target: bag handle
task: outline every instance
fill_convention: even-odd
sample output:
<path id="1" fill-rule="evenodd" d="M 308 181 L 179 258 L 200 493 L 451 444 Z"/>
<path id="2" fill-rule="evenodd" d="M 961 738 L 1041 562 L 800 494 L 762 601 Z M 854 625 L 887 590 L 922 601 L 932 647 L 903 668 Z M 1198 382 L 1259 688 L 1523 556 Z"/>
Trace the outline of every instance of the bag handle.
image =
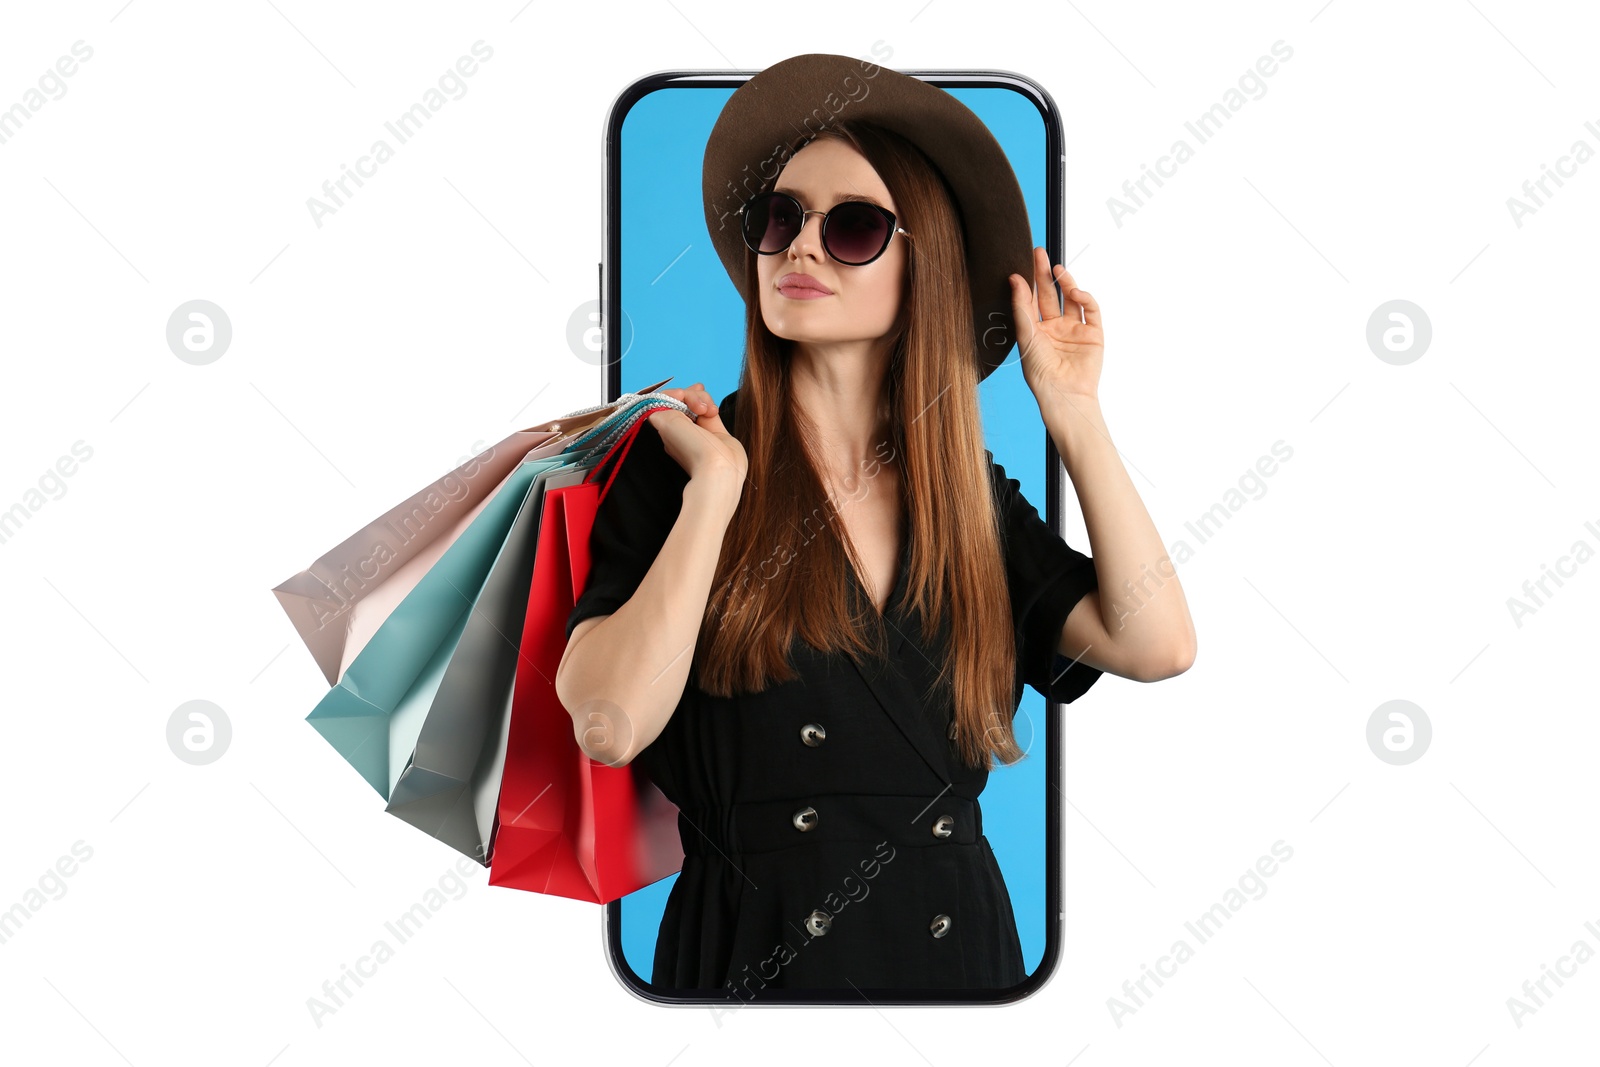
<path id="1" fill-rule="evenodd" d="M 555 419 L 525 428 L 522 432 L 555 432 L 566 438 L 576 438 L 611 417 L 618 405 L 630 398 L 636 399 L 644 394 L 653 393 L 673 379 L 669 378 L 633 393 L 627 393 L 608 403 L 582 408 Z"/>
<path id="2" fill-rule="evenodd" d="M 611 465 L 611 469 L 598 495 L 597 504 L 604 499 L 621 465 L 638 434 L 652 411 L 638 416 L 634 420 L 607 452 L 604 458 L 590 470 L 584 481 L 589 482 L 616 457 L 616 462 Z M 658 410 L 678 410 L 665 403 L 658 405 L 650 405 Z"/>

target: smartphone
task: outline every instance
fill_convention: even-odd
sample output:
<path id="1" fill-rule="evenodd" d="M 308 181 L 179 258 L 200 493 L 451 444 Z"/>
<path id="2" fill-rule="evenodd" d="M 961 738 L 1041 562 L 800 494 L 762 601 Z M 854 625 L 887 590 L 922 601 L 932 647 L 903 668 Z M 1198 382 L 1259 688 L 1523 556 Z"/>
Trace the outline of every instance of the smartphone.
<path id="1" fill-rule="evenodd" d="M 604 232 L 599 277 L 603 401 L 671 377 L 671 388 L 702 382 L 718 401 L 738 386 L 743 352 L 744 306 L 713 249 L 701 200 L 702 157 L 707 138 L 726 100 L 757 71 L 682 70 L 653 73 L 627 86 L 608 114 L 604 142 Z M 1061 903 L 1061 709 L 1028 687 L 1015 717 L 1016 737 L 1028 757 L 992 771 L 980 799 L 984 828 L 1010 893 L 1027 971 L 1026 981 L 1007 989 L 913 989 L 873 1003 L 1011 1002 L 1042 988 L 1059 961 L 1064 917 Z M 1062 262 L 1063 140 L 1060 114 L 1043 86 L 1017 73 L 985 70 L 903 70 L 951 93 L 980 117 L 1003 146 L 1024 192 L 1034 244 L 1048 250 L 1052 263 Z M 1059 534 L 1066 478 L 1012 349 L 1005 362 L 979 386 L 987 447 Z M 603 939 L 611 968 L 623 986 L 644 1000 L 676 1004 L 727 1004 L 726 991 L 662 989 L 650 983 L 656 938 L 675 874 L 605 906 Z M 758 1003 L 861 1004 L 827 990 L 769 990 Z M 869 61 L 887 67 L 893 51 L 879 41 Z"/>

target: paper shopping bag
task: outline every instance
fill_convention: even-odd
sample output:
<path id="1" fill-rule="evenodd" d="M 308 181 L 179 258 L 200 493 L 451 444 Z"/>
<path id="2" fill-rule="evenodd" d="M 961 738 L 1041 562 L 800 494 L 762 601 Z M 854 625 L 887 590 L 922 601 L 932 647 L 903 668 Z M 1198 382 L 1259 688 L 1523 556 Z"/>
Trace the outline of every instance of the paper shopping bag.
<path id="1" fill-rule="evenodd" d="M 676 808 L 635 764 L 613 768 L 589 759 L 577 745 L 572 717 L 556 695 L 554 677 L 566 645 L 565 624 L 586 582 L 589 569 L 589 536 L 604 489 L 592 473 L 583 483 L 546 493 L 517 670 L 491 856 L 489 883 L 605 904 L 679 871 L 683 860 Z M 637 418 L 615 444 L 617 462 L 594 468 L 608 471 L 607 486 L 643 424 Z"/>
<path id="2" fill-rule="evenodd" d="M 610 450 L 605 444 L 649 411 L 674 403 L 668 398 L 619 399 L 589 432 L 573 432 L 566 448 L 551 458 L 565 465 L 543 467 L 534 477 L 488 573 L 471 604 L 469 615 L 435 686 L 431 678 L 417 684 L 401 705 L 420 705 L 432 685 L 431 702 L 416 734 L 415 746 L 390 791 L 387 811 L 487 866 L 509 725 L 509 710 L 529 594 L 540 516 L 547 491 L 579 484 Z M 391 720 L 391 749 L 405 739 Z"/>
<path id="3" fill-rule="evenodd" d="M 304 570 L 275 587 L 273 592 L 331 685 L 335 685 L 381 623 L 485 505 L 493 493 L 527 455 L 536 450 L 541 457 L 593 448 L 596 427 L 615 427 L 614 414 L 649 395 L 654 402 L 688 410 L 674 400 L 653 394 L 670 378 L 637 393 L 627 393 L 608 404 L 584 408 L 513 433 L 413 495 L 340 543 Z"/>
<path id="4" fill-rule="evenodd" d="M 272 590 L 330 684 L 335 685 L 384 619 L 477 515 L 493 493 L 531 451 L 562 436 L 557 430 L 519 430 L 440 478 L 363 527 L 307 567 Z"/>
<path id="5" fill-rule="evenodd" d="M 393 611 L 307 719 L 385 800 L 389 799 L 399 774 L 409 763 L 426 716 L 451 657 L 465 631 L 474 604 L 536 477 L 543 471 L 565 465 L 559 457 L 540 459 L 529 456 L 508 477 L 473 521 L 446 550 Z"/>
<path id="6" fill-rule="evenodd" d="M 536 475 L 472 608 L 463 631 L 444 670 L 416 739 L 415 748 L 392 789 L 386 810 L 487 866 L 508 730 L 510 705 L 528 602 L 541 511 L 551 490 L 580 483 L 595 463 L 584 465 L 545 469 Z"/>

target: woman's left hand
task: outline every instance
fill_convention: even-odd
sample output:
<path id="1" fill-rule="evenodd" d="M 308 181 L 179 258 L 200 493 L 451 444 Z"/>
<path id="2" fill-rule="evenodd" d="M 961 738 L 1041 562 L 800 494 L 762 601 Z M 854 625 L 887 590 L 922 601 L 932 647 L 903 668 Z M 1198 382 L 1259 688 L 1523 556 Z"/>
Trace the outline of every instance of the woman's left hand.
<path id="1" fill-rule="evenodd" d="M 1034 247 L 1034 292 L 1018 274 L 1009 275 L 1023 374 L 1028 385 L 1042 405 L 1074 396 L 1096 399 L 1103 358 L 1103 337 L 1099 305 L 1089 293 L 1076 287 L 1073 278 L 1062 264 L 1051 269 L 1046 249 Z M 1058 308 L 1055 282 L 1059 282 L 1064 298 L 1064 311 Z"/>

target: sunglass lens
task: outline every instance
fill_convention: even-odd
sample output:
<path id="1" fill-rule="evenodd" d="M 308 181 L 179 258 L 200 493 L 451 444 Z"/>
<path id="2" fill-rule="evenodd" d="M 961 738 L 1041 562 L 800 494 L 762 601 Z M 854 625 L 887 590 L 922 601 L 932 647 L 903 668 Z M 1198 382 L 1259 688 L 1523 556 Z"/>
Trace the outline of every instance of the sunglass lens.
<path id="1" fill-rule="evenodd" d="M 846 202 L 836 206 L 827 218 L 825 235 L 828 252 L 842 263 L 853 265 L 863 264 L 878 255 L 886 245 L 889 225 L 884 215 L 870 205 L 856 202 Z"/>
<path id="2" fill-rule="evenodd" d="M 746 210 L 744 218 L 744 238 L 750 247 L 763 254 L 771 254 L 784 250 L 790 245 L 801 228 L 800 215 L 795 209 L 793 201 L 786 197 L 767 193 L 751 201 Z"/>

